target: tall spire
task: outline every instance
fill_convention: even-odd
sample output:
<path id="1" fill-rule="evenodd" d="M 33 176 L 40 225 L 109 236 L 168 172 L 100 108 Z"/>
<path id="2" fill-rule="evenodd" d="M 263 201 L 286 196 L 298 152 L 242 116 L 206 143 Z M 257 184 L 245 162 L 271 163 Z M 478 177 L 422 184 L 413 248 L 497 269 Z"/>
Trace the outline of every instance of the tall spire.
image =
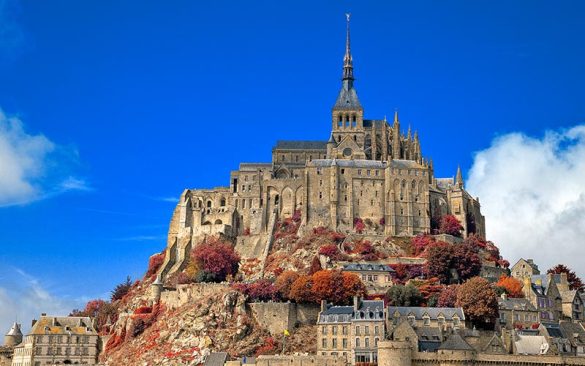
<path id="1" fill-rule="evenodd" d="M 346 48 L 344 57 L 343 76 L 342 80 L 344 81 L 344 86 L 348 89 L 352 88 L 354 79 L 353 74 L 353 62 L 351 54 L 350 41 L 350 14 L 346 13 L 347 24 L 346 37 Z"/>
<path id="2" fill-rule="evenodd" d="M 458 166 L 456 176 L 456 182 L 455 182 L 457 187 L 462 188 L 463 188 L 463 182 L 462 173 L 460 167 L 461 166 Z"/>

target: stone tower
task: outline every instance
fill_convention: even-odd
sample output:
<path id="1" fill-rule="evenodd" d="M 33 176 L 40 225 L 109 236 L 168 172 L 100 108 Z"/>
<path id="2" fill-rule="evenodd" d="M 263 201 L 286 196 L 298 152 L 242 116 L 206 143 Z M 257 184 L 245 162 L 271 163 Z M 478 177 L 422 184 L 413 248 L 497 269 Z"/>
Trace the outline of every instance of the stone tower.
<path id="1" fill-rule="evenodd" d="M 378 366 L 412 366 L 412 353 L 413 351 L 410 342 L 406 341 L 399 341 L 388 340 L 382 341 L 378 344 Z"/>
<path id="2" fill-rule="evenodd" d="M 21 343 L 23 339 L 23 335 L 21 329 L 21 325 L 15 322 L 7 333 L 4 338 L 4 342 L 5 346 L 13 347 Z"/>

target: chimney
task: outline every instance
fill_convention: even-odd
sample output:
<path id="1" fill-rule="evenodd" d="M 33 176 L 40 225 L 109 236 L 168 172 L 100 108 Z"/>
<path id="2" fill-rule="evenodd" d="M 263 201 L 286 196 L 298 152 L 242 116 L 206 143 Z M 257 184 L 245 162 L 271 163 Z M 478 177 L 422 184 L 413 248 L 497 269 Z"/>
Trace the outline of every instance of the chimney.
<path id="1" fill-rule="evenodd" d="M 533 263 L 534 265 L 533 259 L 527 259 L 527 262 L 532 265 Z"/>
<path id="2" fill-rule="evenodd" d="M 355 296 L 353 297 L 353 301 L 354 311 L 355 311 L 359 310 L 360 300 L 361 299 L 357 296 Z"/>
<path id="3" fill-rule="evenodd" d="M 560 274 L 561 280 L 561 284 L 565 285 L 569 283 L 568 282 L 567 273 L 563 272 L 561 273 Z"/>
<path id="4" fill-rule="evenodd" d="M 35 323 L 36 325 L 37 320 L 35 319 L 33 319 L 31 323 L 31 327 L 34 327 Z"/>
<path id="5" fill-rule="evenodd" d="M 321 300 L 321 311 L 326 311 L 327 309 L 327 301 L 325 300 Z"/>
<path id="6" fill-rule="evenodd" d="M 41 316 L 45 316 L 48 314 L 45 313 L 41 313 Z"/>
<path id="7" fill-rule="evenodd" d="M 508 296 L 506 292 L 504 292 L 501 294 L 501 298 L 504 300 L 507 300 L 508 298 Z"/>

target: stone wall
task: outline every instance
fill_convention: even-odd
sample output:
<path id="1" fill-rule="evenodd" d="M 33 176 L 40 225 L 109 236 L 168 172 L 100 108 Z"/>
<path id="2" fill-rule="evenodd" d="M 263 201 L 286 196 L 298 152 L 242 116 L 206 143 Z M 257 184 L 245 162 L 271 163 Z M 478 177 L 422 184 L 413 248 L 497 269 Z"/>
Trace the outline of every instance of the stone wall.
<path id="1" fill-rule="evenodd" d="M 317 304 L 301 304 L 277 302 L 257 302 L 250 304 L 252 315 L 259 324 L 264 328 L 268 329 L 272 335 L 281 335 L 285 329 L 289 330 L 294 328 L 297 324 L 305 324 L 312 325 L 316 324 L 320 308 Z"/>
<path id="2" fill-rule="evenodd" d="M 585 357 L 574 357 L 539 355 L 518 355 L 477 353 L 473 351 L 462 351 L 440 350 L 436 353 L 432 352 L 412 352 L 412 346 L 406 341 L 384 341 L 379 343 L 378 352 L 379 366 L 447 366 L 467 364 L 472 364 L 477 366 L 486 365 L 484 366 L 493 365 L 506 366 L 510 365 L 535 366 L 545 365 L 549 366 L 558 365 L 585 365 Z"/>
<path id="3" fill-rule="evenodd" d="M 170 309 L 174 309 L 191 302 L 193 302 L 203 297 L 209 296 L 218 292 L 219 291 L 226 291 L 230 289 L 229 284 L 225 283 L 199 283 L 195 284 L 178 285 L 176 289 L 165 288 L 161 295 L 161 302 Z"/>
<path id="4" fill-rule="evenodd" d="M 348 365 L 344 357 L 310 355 L 306 356 L 259 356 L 256 361 L 256 366 L 317 366 L 344 366 Z"/>

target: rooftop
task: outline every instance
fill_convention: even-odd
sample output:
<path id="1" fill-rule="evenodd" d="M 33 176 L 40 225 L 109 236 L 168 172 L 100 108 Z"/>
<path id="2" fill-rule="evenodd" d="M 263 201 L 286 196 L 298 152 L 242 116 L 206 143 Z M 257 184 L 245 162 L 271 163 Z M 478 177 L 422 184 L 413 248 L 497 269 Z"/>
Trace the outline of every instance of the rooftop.
<path id="1" fill-rule="evenodd" d="M 293 150 L 327 150 L 327 141 L 316 141 L 300 140 L 296 141 L 290 140 L 278 140 L 275 145 L 274 149 Z"/>
<path id="2" fill-rule="evenodd" d="M 414 315 L 416 319 L 422 319 L 425 314 L 429 316 L 432 319 L 437 319 L 439 315 L 443 315 L 445 318 L 449 319 L 457 315 L 461 320 L 465 319 L 464 313 L 462 308 L 452 308 L 430 307 L 394 307 L 390 306 L 388 309 L 388 317 L 393 318 L 395 313 L 398 312 L 402 318 L 409 315 Z"/>
<path id="3" fill-rule="evenodd" d="M 46 334 L 59 335 L 73 334 L 78 335 L 98 335 L 92 324 L 92 319 L 89 317 L 64 317 L 42 316 L 33 326 L 29 334 L 32 335 L 42 335 Z"/>
<path id="4" fill-rule="evenodd" d="M 349 271 L 377 271 L 390 272 L 394 272 L 394 271 L 390 266 L 381 264 L 361 263 L 352 263 L 348 264 L 345 264 L 343 268 L 344 270 Z"/>

